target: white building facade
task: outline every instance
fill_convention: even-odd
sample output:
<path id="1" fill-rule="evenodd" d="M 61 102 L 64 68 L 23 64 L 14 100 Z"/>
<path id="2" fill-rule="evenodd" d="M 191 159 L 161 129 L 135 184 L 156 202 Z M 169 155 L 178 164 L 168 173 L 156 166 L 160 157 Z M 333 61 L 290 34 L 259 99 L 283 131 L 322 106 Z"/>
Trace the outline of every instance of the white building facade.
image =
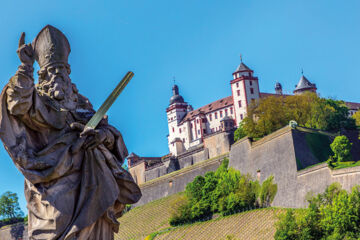
<path id="1" fill-rule="evenodd" d="M 230 130 L 238 126 L 241 121 L 246 117 L 248 108 L 252 102 L 264 97 L 272 95 L 282 96 L 282 87 L 280 83 L 275 83 L 275 90 L 276 94 L 260 92 L 258 78 L 254 76 L 254 72 L 241 61 L 240 65 L 236 69 L 232 74 L 233 78 L 230 80 L 231 92 L 231 96 L 223 98 L 194 110 L 191 105 L 184 101 L 183 97 L 179 93 L 179 89 L 177 85 L 172 86 L 173 95 L 170 100 L 170 104 L 166 110 L 167 114 L 169 132 L 168 137 L 168 144 L 170 154 L 177 156 L 190 148 L 203 143 L 204 137 L 224 131 Z M 300 94 L 307 91 L 316 92 L 316 85 L 311 83 L 306 77 L 302 75 L 299 82 L 294 90 L 294 94 Z M 345 102 L 349 109 L 349 114 L 352 115 L 360 109 L 360 103 L 355 103 Z"/>

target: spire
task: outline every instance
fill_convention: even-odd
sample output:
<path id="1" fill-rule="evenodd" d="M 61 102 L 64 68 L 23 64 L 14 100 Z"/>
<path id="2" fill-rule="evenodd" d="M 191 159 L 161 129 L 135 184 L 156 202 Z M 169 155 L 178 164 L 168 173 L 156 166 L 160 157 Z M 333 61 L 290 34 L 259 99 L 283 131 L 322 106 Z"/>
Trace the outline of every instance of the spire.
<path id="1" fill-rule="evenodd" d="M 252 72 L 252 70 L 247 66 L 243 63 L 242 54 L 240 54 L 240 63 L 236 70 L 234 71 L 236 72 L 240 72 L 238 71 L 243 72 Z"/>
<path id="2" fill-rule="evenodd" d="M 305 91 L 307 91 L 316 92 L 317 88 L 316 89 L 316 84 L 311 83 L 303 74 L 303 68 L 301 72 L 302 74 L 302 75 L 298 83 L 295 87 L 294 94 L 299 94 Z"/>

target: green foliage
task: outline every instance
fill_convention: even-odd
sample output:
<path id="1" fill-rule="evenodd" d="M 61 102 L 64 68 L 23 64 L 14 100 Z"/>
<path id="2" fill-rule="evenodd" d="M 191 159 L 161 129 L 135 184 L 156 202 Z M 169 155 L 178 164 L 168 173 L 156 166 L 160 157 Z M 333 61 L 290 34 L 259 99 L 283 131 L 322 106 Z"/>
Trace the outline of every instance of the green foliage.
<path id="1" fill-rule="evenodd" d="M 330 146 L 334 154 L 333 157 L 335 161 L 340 162 L 350 161 L 352 159 L 351 152 L 352 143 L 350 143 L 350 142 L 346 136 L 337 136 L 334 140 L 332 144 Z"/>
<path id="2" fill-rule="evenodd" d="M 315 128 L 330 131 L 338 131 L 343 128 L 350 129 L 355 129 L 355 119 L 348 116 L 348 109 L 343 101 L 338 101 L 330 99 L 320 98 L 314 93 L 306 93 L 302 95 L 298 95 L 282 97 L 271 96 L 266 98 L 261 99 L 253 104 L 249 107 L 247 116 L 243 121 L 242 129 L 246 135 L 253 138 L 262 137 L 271 133 L 282 127 L 286 126 L 290 120 L 295 120 L 300 126 L 304 126 L 310 128 Z"/>
<path id="3" fill-rule="evenodd" d="M 274 178 L 275 177 L 271 176 L 269 178 L 264 181 L 261 187 L 260 194 L 259 193 L 260 205 L 263 207 L 269 207 L 273 200 L 277 192 L 277 184 L 274 183 Z"/>
<path id="4" fill-rule="evenodd" d="M 269 206 L 275 196 L 277 187 L 273 182 L 273 176 L 264 181 L 265 185 L 261 186 L 258 181 L 252 181 L 250 175 L 243 175 L 238 171 L 232 168 L 228 168 L 228 159 L 225 159 L 216 171 L 206 173 L 205 176 L 198 176 L 190 183 L 186 186 L 185 195 L 180 197 L 171 204 L 174 210 L 171 214 L 170 223 L 173 226 L 200 220 L 211 217 L 215 213 L 219 213 L 223 215 L 228 215 L 236 212 L 255 207 L 258 202 L 263 202 L 263 206 Z M 261 195 L 263 200 L 257 199 Z"/>
<path id="5" fill-rule="evenodd" d="M 360 186 L 355 186 L 350 193 L 347 192 L 341 188 L 340 184 L 336 183 L 329 186 L 325 191 L 325 192 L 309 199 L 309 206 L 304 215 L 295 215 L 291 209 L 284 215 L 280 216 L 277 225 L 277 230 L 275 236 L 275 240 L 286 239 L 312 239 L 316 240 L 321 239 L 332 239 L 336 240 L 349 239 L 358 239 L 360 236 Z"/>
<path id="6" fill-rule="evenodd" d="M 246 135 L 246 133 L 243 127 L 243 123 L 241 121 L 239 124 L 239 127 L 235 130 L 234 135 L 234 140 L 235 142 L 242 138 L 244 138 Z"/>
<path id="7" fill-rule="evenodd" d="M 6 192 L 0 196 L 0 216 L 3 218 L 16 218 L 23 217 L 23 215 L 24 215 L 19 206 L 18 199 L 18 197 L 16 193 L 13 193 L 9 191 Z"/>
<path id="8" fill-rule="evenodd" d="M 360 111 L 357 111 L 352 117 L 355 121 L 356 126 L 360 126 Z"/>

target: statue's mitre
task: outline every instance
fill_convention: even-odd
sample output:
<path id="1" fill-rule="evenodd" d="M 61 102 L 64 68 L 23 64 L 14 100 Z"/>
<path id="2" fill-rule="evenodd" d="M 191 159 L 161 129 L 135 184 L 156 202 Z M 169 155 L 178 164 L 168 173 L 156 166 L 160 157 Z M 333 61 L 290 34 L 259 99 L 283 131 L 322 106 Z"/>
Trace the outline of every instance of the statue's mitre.
<path id="1" fill-rule="evenodd" d="M 59 30 L 51 25 L 47 25 L 41 30 L 34 40 L 32 44 L 33 48 L 35 52 L 35 56 L 36 60 L 41 68 L 48 66 L 52 64 L 60 63 L 67 64 L 68 62 L 68 57 L 71 50 L 70 45 L 65 35 Z"/>

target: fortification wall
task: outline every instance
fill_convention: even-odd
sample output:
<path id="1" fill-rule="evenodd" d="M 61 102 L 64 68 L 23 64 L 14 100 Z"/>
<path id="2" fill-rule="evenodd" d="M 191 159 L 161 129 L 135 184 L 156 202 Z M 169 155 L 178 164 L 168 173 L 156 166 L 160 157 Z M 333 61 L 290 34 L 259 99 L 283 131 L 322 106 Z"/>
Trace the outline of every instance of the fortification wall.
<path id="1" fill-rule="evenodd" d="M 350 190 L 355 185 L 360 184 L 360 166 L 349 168 L 334 170 L 329 169 L 326 163 L 323 163 L 308 169 L 305 169 L 297 173 L 297 183 L 298 181 L 297 189 L 298 189 L 296 197 L 298 200 L 298 206 L 306 206 L 306 202 L 305 198 L 308 193 L 312 193 L 315 194 L 323 192 L 326 187 L 335 182 L 339 182 L 345 190 Z"/>
<path id="2" fill-rule="evenodd" d="M 274 179 L 278 186 L 278 190 L 273 203 L 274 206 L 290 207 L 296 207 L 296 191 L 297 183 L 296 179 L 297 173 L 297 167 L 295 157 L 295 152 L 291 128 L 284 128 L 256 142 L 252 143 L 246 138 L 240 140 L 231 146 L 229 166 L 233 167 L 243 173 L 248 173 L 252 175 L 254 179 L 258 177 L 261 182 L 271 175 L 274 175 Z"/>
<path id="3" fill-rule="evenodd" d="M 211 171 L 215 171 L 219 166 L 224 158 L 229 156 L 225 154 L 214 158 L 205 160 L 177 171 L 171 173 L 152 180 L 143 184 L 139 185 L 141 189 L 143 195 L 139 202 L 134 206 L 139 206 L 154 200 L 156 200 L 185 190 L 186 184 L 192 181 L 195 177 L 199 175 L 203 175 L 207 172 Z"/>
<path id="4" fill-rule="evenodd" d="M 212 158 L 221 155 L 230 151 L 231 144 L 233 143 L 233 132 L 222 132 L 220 133 L 216 133 L 205 137 L 204 140 L 204 145 L 209 151 L 209 158 Z"/>
<path id="5" fill-rule="evenodd" d="M 272 205 L 282 207 L 294 207 L 298 208 L 307 206 L 306 197 L 307 193 L 311 192 L 315 194 L 323 192 L 326 187 L 334 182 L 339 182 L 343 188 L 349 190 L 355 185 L 360 183 L 360 167 L 356 167 L 337 170 L 330 170 L 325 163 L 319 164 L 320 161 L 324 161 L 327 159 L 318 159 L 323 155 L 319 155 L 315 146 L 311 143 L 311 139 L 315 133 L 306 133 L 286 127 L 256 142 L 252 142 L 246 138 L 240 140 L 231 146 L 229 166 L 233 167 L 243 173 L 248 173 L 252 175 L 254 179 L 258 177 L 261 182 L 272 175 L 278 186 L 278 191 L 276 196 Z M 328 141 L 327 137 L 323 135 L 316 140 Z M 305 168 L 313 164 L 318 164 L 312 167 Z M 303 168 L 307 169 L 297 171 Z"/>
<path id="6" fill-rule="evenodd" d="M 0 240 L 20 240 L 18 239 L 24 240 L 28 240 L 27 227 L 27 225 L 25 225 L 22 223 L 17 223 L 19 224 L 9 225 L 11 226 L 6 226 L 0 229 Z"/>

